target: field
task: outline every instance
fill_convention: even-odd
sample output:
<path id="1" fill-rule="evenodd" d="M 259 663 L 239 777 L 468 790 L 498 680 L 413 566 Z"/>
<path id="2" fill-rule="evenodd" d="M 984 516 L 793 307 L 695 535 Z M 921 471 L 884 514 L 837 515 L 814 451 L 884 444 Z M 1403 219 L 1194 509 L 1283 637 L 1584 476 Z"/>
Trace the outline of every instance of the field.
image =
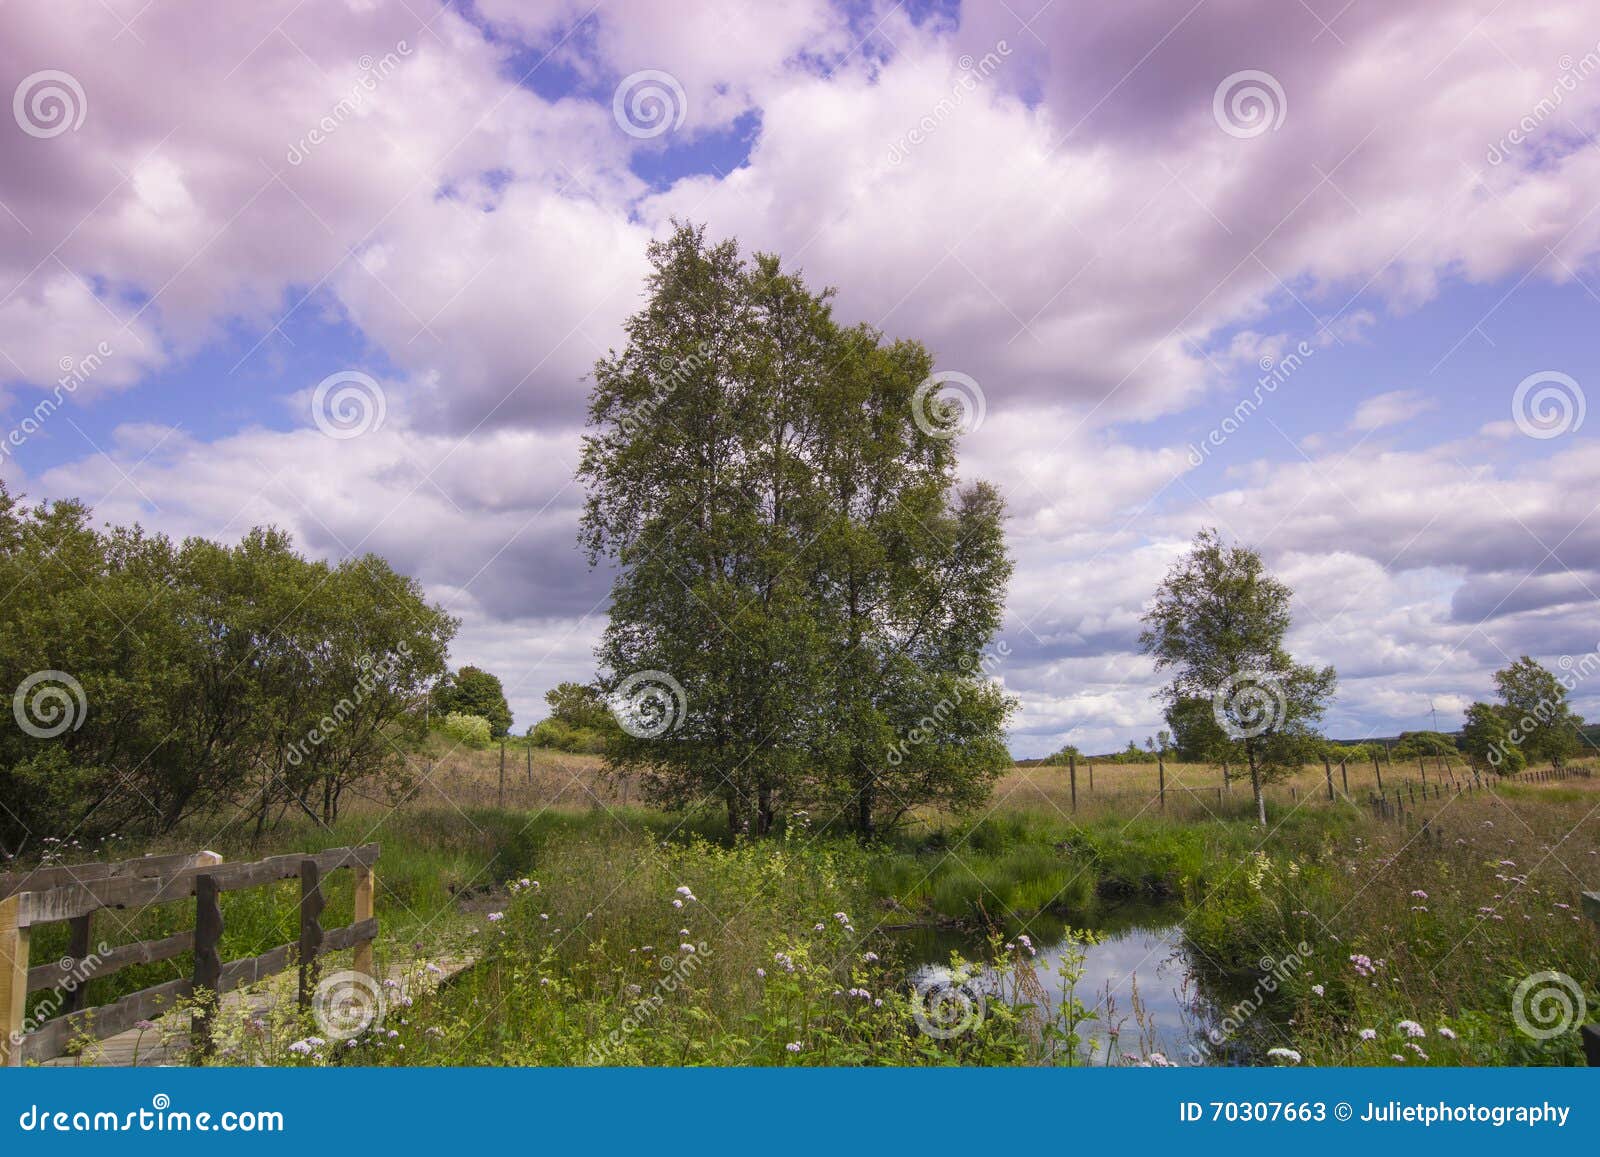
<path id="1" fill-rule="evenodd" d="M 988 808 L 970 817 L 926 815 L 868 848 L 800 817 L 770 840 L 728 840 L 719 813 L 667 814 L 638 805 L 588 757 L 554 755 L 509 750 L 503 807 L 496 751 L 423 757 L 424 784 L 397 807 L 375 797 L 349 809 L 333 829 L 286 823 L 259 846 L 234 829 L 185 831 L 157 851 L 208 845 L 232 859 L 380 840 L 380 965 L 405 973 L 382 1022 L 354 1040 L 329 1043 L 294 1010 L 224 1025 L 221 1064 L 974 1064 L 1165 1063 L 1162 1037 L 1143 1018 L 1138 993 L 1079 989 L 1083 953 L 1126 911 L 1155 909 L 1173 930 L 1194 973 L 1190 1062 L 1359 1064 L 1581 1064 L 1574 1030 L 1543 1038 L 1526 1032 L 1526 979 L 1553 972 L 1575 978 L 1589 1007 L 1600 1007 L 1597 930 L 1580 916 L 1581 893 L 1600 880 L 1600 778 L 1496 783 L 1486 790 L 1415 799 L 1399 823 L 1378 817 L 1365 803 L 1370 767 L 1330 804 L 1320 766 L 1271 791 L 1269 832 L 1252 825 L 1248 784 L 1222 791 L 1214 768 L 1168 767 L 1168 808 L 1158 805 L 1155 766 L 1097 766 L 1093 793 L 1081 766 L 1076 816 L 1065 767 L 1017 768 L 999 784 Z M 226 897 L 225 958 L 247 955 L 293 937 L 296 894 L 287 886 Z M 908 935 L 930 929 L 962 946 L 933 993 Z M 99 934 L 142 939 L 180 926 L 187 912 L 175 906 L 101 923 Z M 186 972 L 184 958 L 94 981 L 91 1004 Z M 477 964 L 442 988 L 430 982 L 428 963 L 470 956 Z M 349 917 L 348 883 L 331 894 L 329 923 Z M 926 1032 L 919 1025 L 954 1010 L 956 1032 Z M 65 947 L 41 933 L 34 949 L 45 960 Z M 989 998 L 971 1015 L 979 970 Z M 1043 966 L 1047 941 L 1068 946 Z"/>

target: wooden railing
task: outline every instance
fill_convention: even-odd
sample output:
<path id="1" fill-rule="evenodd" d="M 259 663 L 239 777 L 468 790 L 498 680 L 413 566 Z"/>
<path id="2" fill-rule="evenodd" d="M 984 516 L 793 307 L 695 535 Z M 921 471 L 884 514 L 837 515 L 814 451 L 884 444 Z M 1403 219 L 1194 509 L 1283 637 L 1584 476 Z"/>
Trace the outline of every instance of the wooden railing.
<path id="1" fill-rule="evenodd" d="M 194 1000 L 190 1039 L 200 1055 L 210 1052 L 212 1021 L 221 995 L 298 965 L 300 1007 L 308 1007 L 315 986 L 318 955 L 353 947 L 355 970 L 372 975 L 372 944 L 379 930 L 373 909 L 378 844 L 306 854 L 281 855 L 251 863 L 224 864 L 216 853 L 153 857 L 116 863 L 50 867 L 0 878 L 0 1068 L 60 1056 L 74 1040 L 103 1040 L 169 1011 L 178 1000 Z M 223 962 L 219 949 L 223 926 L 221 893 L 257 887 L 296 877 L 301 881 L 299 940 L 246 959 Z M 101 908 L 137 909 L 190 899 L 195 903 L 194 929 L 161 939 L 96 950 L 92 943 L 92 919 Z M 132 965 L 171 959 L 193 951 L 193 974 L 135 992 L 93 1010 L 81 1008 L 87 982 Z M 347 867 L 356 872 L 352 924 L 328 931 L 321 928 L 323 874 Z M 29 968 L 29 941 L 32 927 L 59 922 L 71 923 L 69 951 L 61 960 Z M 25 1012 L 28 993 L 47 989 L 59 992 L 64 1013 L 30 1028 Z"/>

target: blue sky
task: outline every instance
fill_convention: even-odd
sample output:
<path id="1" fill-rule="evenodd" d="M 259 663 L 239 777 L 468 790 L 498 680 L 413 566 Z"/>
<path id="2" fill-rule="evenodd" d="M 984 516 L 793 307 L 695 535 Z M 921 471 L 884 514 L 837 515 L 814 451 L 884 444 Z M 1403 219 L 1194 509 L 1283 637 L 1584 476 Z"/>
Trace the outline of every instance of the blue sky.
<path id="1" fill-rule="evenodd" d="M 555 681 L 589 677 L 607 589 L 574 549 L 579 492 L 572 482 L 587 371 L 640 301 L 644 246 L 677 216 L 783 257 L 839 289 L 839 314 L 921 340 L 982 390 L 986 418 L 964 438 L 964 469 L 1006 492 L 1018 565 L 1004 635 L 1014 654 L 998 674 L 1023 702 L 1012 737 L 1017 752 L 1118 747 L 1159 727 L 1152 670 L 1133 644 L 1142 603 L 1195 530 L 1209 524 L 1256 546 L 1297 591 L 1296 652 L 1346 672 L 1328 729 L 1343 735 L 1394 733 L 1487 695 L 1492 671 L 1525 650 L 1553 663 L 1600 647 L 1596 418 L 1535 438 L 1514 420 L 1516 389 L 1532 375 L 1562 374 L 1575 404 L 1600 376 L 1591 335 L 1600 301 L 1600 151 L 1588 143 L 1600 113 L 1600 17 L 1580 2 L 1507 13 L 1493 4 L 1119 6 L 830 4 L 658 6 L 480 1 L 470 8 L 392 3 L 311 14 L 268 3 L 246 15 L 149 11 L 120 1 L 65 15 L 40 2 L 6 7 L 0 73 L 16 93 L 65 71 L 76 128 L 15 117 L 0 128 L 0 397 L 13 430 L 52 386 L 59 364 L 107 342 L 118 352 L 0 466 L 6 486 L 35 498 L 82 496 L 110 519 L 226 539 L 271 520 L 321 556 L 378 549 L 464 620 L 455 657 L 502 673 L 522 728 Z M 360 373 L 382 404 L 355 438 L 329 437 L 313 412 L 319 382 Z M 1197 466 L 1188 451 L 1231 416 L 1263 371 L 1303 341 L 1314 352 Z M 644 83 L 665 103 L 666 124 L 630 123 L 624 96 Z M 1573 696 L 1594 715 L 1600 691 L 1579 685 Z M 1513 129 L 1528 138 L 1488 158 Z"/>

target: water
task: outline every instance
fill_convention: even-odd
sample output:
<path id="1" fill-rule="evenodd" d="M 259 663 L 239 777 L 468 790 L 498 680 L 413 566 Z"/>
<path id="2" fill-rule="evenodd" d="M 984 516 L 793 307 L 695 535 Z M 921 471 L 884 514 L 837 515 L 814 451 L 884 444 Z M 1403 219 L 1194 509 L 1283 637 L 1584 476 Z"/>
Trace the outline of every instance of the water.
<path id="1" fill-rule="evenodd" d="M 1170 908 L 1129 908 L 1103 913 L 1088 924 L 1102 939 L 1091 945 L 1067 939 L 1065 926 L 1040 918 L 1030 922 L 1037 955 L 1033 960 L 1038 981 L 1059 1021 L 1068 983 L 1057 970 L 1064 957 L 1081 972 L 1070 994 L 1096 1018 L 1078 1025 L 1084 1055 L 1074 1059 L 1094 1064 L 1137 1062 L 1158 1054 L 1176 1064 L 1236 1064 L 1257 1062 L 1280 1035 L 1267 1010 L 1258 1011 L 1219 1044 L 1209 1035 L 1224 1022 L 1239 996 L 1237 980 L 1206 975 L 1184 942 L 1178 912 Z M 983 956 L 985 946 L 959 934 L 920 928 L 903 934 L 914 967 L 911 982 L 931 994 L 950 984 L 949 960 L 953 949 L 969 960 Z M 1015 982 L 985 969 L 968 981 L 969 991 L 981 992 L 983 999 L 1038 1004 L 1037 998 L 1018 993 Z"/>

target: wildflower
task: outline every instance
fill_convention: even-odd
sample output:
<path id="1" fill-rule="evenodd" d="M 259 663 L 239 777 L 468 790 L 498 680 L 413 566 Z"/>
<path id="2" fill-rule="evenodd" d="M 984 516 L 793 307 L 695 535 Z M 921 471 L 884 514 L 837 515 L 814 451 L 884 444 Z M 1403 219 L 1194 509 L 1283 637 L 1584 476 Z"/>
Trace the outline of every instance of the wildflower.
<path id="1" fill-rule="evenodd" d="M 1391 1054 L 1391 1059 L 1398 1064 L 1402 1064 L 1405 1063 L 1406 1059 L 1402 1054 Z"/>
<path id="2" fill-rule="evenodd" d="M 779 952 L 774 954 L 774 961 L 778 965 L 785 971 L 791 973 L 795 971 L 795 966 L 791 957 L 787 954 Z"/>
<path id="3" fill-rule="evenodd" d="M 791 1053 L 799 1053 L 802 1049 L 801 1042 L 795 1041 L 789 1043 L 785 1046 L 786 1050 Z"/>
<path id="4" fill-rule="evenodd" d="M 442 1029 L 437 1026 L 430 1026 L 424 1030 L 424 1035 L 438 1038 L 442 1038 L 444 1034 Z"/>
<path id="5" fill-rule="evenodd" d="M 1499 866 L 1515 868 L 1517 866 L 1514 861 L 1508 859 L 1499 860 Z"/>
<path id="6" fill-rule="evenodd" d="M 693 895 L 692 890 L 686 886 L 679 886 L 676 890 L 677 894 L 684 899 L 692 901 L 696 899 Z"/>
<path id="7" fill-rule="evenodd" d="M 679 935 L 685 937 L 691 935 L 689 928 L 680 928 Z"/>
<path id="8" fill-rule="evenodd" d="M 814 925 L 814 931 L 820 932 L 825 930 L 825 924 L 819 922 Z"/>
<path id="9" fill-rule="evenodd" d="M 875 952 L 867 951 L 862 958 L 865 963 L 874 963 L 879 961 L 879 956 Z"/>
<path id="10" fill-rule="evenodd" d="M 1311 987 L 1311 991 L 1316 995 L 1320 997 L 1325 994 L 1325 987 L 1321 984 L 1316 984 Z"/>
<path id="11" fill-rule="evenodd" d="M 1360 1039 L 1367 1041 L 1374 1040 L 1377 1034 L 1375 1030 L 1371 1028 L 1364 1028 L 1358 1031 Z"/>
<path id="12" fill-rule="evenodd" d="M 1457 1039 L 1457 1033 L 1446 1026 L 1441 1026 L 1436 1030 L 1438 1035 L 1444 1039 L 1453 1040 Z"/>
<path id="13" fill-rule="evenodd" d="M 155 1029 L 156 1025 L 151 1021 L 147 1019 L 141 1019 L 136 1022 L 135 1027 L 142 1031 L 147 1031 Z"/>
<path id="14" fill-rule="evenodd" d="M 347 1050 L 358 1047 L 359 1041 L 353 1038 L 347 1040 L 345 1046 Z"/>
<path id="15" fill-rule="evenodd" d="M 625 988 L 625 993 L 630 997 L 638 997 L 642 991 L 641 987 L 637 984 L 628 984 Z"/>
<path id="16" fill-rule="evenodd" d="M 391 1030 L 386 1033 L 387 1039 L 396 1039 L 400 1035 L 397 1030 Z"/>
<path id="17" fill-rule="evenodd" d="M 292 1043 L 288 1046 L 288 1051 L 304 1056 L 312 1053 L 312 1045 L 306 1040 L 300 1040 Z"/>
<path id="18" fill-rule="evenodd" d="M 685 953 L 694 954 L 696 950 L 694 945 L 688 942 L 680 943 L 680 951 Z"/>
<path id="19" fill-rule="evenodd" d="M 1276 1047 L 1268 1050 L 1267 1055 L 1269 1059 L 1288 1064 L 1299 1064 L 1303 1058 L 1297 1050 L 1281 1047 Z"/>
<path id="20" fill-rule="evenodd" d="M 492 912 L 487 914 L 486 919 L 492 923 L 496 923 L 504 919 L 504 912 Z"/>
<path id="21" fill-rule="evenodd" d="M 1415 889 L 1410 893 L 1412 897 L 1424 900 L 1428 899 L 1428 894 L 1426 891 L 1419 889 Z"/>
<path id="22" fill-rule="evenodd" d="M 674 908 L 681 909 L 685 902 L 681 899 L 674 899 L 671 903 Z"/>
<path id="23" fill-rule="evenodd" d="M 766 976 L 765 968 L 757 967 L 755 971 L 758 978 L 764 979 Z"/>
<path id="24" fill-rule="evenodd" d="M 1412 1049 L 1420 1059 L 1427 1060 L 1429 1055 L 1419 1046 L 1412 1042 L 1407 1042 L 1405 1047 Z"/>
<path id="25" fill-rule="evenodd" d="M 1424 1037 L 1427 1031 L 1417 1022 L 1413 1020 L 1402 1020 L 1396 1026 L 1402 1030 L 1410 1037 Z"/>
<path id="26" fill-rule="evenodd" d="M 539 919 L 543 921 L 548 921 L 550 916 L 546 913 L 539 913 Z"/>
<path id="27" fill-rule="evenodd" d="M 393 978 L 386 978 L 383 982 L 384 987 L 391 989 L 397 989 L 399 986 L 398 981 Z"/>
<path id="28" fill-rule="evenodd" d="M 425 966 L 426 971 L 436 976 L 442 975 L 443 969 L 430 961 Z"/>
<path id="29" fill-rule="evenodd" d="M 1359 976 L 1368 977 L 1376 971 L 1373 961 L 1364 954 L 1351 954 L 1349 959 Z"/>

